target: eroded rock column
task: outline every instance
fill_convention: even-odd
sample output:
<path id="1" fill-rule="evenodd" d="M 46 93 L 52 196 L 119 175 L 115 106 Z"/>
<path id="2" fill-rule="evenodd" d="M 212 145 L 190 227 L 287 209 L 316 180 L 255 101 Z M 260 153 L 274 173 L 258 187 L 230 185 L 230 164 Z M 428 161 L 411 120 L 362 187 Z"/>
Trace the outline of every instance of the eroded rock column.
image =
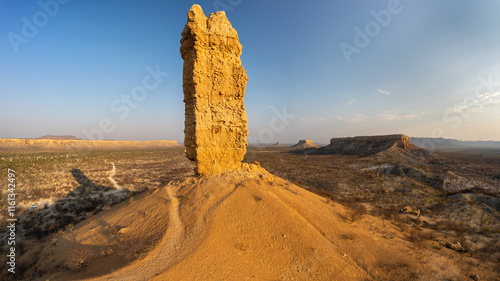
<path id="1" fill-rule="evenodd" d="M 184 61 L 183 78 L 183 85 L 185 108 L 185 139 L 186 155 L 188 159 L 196 161 L 196 175 L 215 175 L 241 168 L 241 163 L 246 151 L 248 130 L 247 129 L 247 119 L 243 99 L 248 78 L 240 60 L 242 48 L 236 31 L 231 25 L 223 11 L 213 14 L 207 19 L 199 5 L 193 5 L 188 13 L 188 21 L 182 33 L 180 53 Z"/>

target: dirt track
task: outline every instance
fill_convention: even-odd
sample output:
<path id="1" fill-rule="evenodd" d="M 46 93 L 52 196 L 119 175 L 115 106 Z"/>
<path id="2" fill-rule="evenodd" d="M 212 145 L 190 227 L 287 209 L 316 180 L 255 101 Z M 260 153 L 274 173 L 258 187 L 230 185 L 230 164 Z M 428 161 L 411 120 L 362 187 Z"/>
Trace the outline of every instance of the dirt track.
<path id="1" fill-rule="evenodd" d="M 169 268 L 174 265 L 177 260 L 171 257 L 175 257 L 180 248 L 179 246 L 182 240 L 183 232 L 183 226 L 179 216 L 179 202 L 173 193 L 171 186 L 169 184 L 166 189 L 170 206 L 169 207 L 169 216 L 168 223 L 169 225 L 159 245 L 146 257 L 118 271 L 94 280 L 150 280 L 155 276 L 165 271 Z"/>

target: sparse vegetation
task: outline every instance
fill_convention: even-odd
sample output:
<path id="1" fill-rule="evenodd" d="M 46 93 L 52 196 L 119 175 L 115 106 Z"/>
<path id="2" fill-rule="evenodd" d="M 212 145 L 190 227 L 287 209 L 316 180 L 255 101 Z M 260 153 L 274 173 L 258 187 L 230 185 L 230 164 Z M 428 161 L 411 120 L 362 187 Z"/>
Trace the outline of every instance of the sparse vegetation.
<path id="1" fill-rule="evenodd" d="M 347 207 L 346 219 L 353 222 L 358 220 L 365 214 L 379 216 L 393 223 L 399 227 L 404 238 L 421 248 L 434 248 L 440 238 L 452 243 L 459 241 L 467 252 L 481 259 L 481 266 L 488 266 L 492 271 L 500 256 L 500 251 L 495 248 L 495 241 L 500 240 L 500 181 L 498 175 L 499 154 L 483 152 L 482 159 L 478 159 L 477 154 L 464 152 L 458 154 L 449 152 L 444 157 L 439 155 L 427 158 L 406 158 L 362 157 L 346 155 L 308 155 L 307 159 L 303 154 L 289 152 L 291 148 L 270 148 L 250 147 L 247 153 L 245 162 L 257 161 L 270 172 L 323 197 L 328 204 L 339 203 Z M 399 210 L 406 206 L 412 206 L 413 210 L 410 214 L 400 214 Z"/>
<path id="2" fill-rule="evenodd" d="M 21 222 L 19 232 L 28 239 L 34 238 L 40 239 L 65 228 L 69 224 L 75 224 L 88 218 L 92 218 L 95 214 L 110 207 L 139 192 L 146 190 L 153 191 L 157 188 L 166 185 L 172 178 L 192 173 L 192 163 L 184 157 L 182 148 L 169 148 L 154 150 L 95 151 L 82 150 L 64 151 L 0 152 L 0 168 L 5 169 L 10 168 L 16 170 L 18 176 L 16 190 L 16 202 L 19 207 L 17 214 Z M 114 178 L 124 189 L 118 193 L 109 178 L 112 163 L 116 163 L 116 174 Z M 6 200 L 1 200 L 0 208 L 6 209 Z"/>
<path id="3" fill-rule="evenodd" d="M 446 243 L 459 243 L 465 250 L 456 254 L 468 256 L 458 261 L 465 271 L 471 270 L 471 264 L 477 264 L 492 271 L 500 259 L 500 217 L 498 213 L 500 178 L 491 175 L 498 175 L 498 162 L 491 160 L 480 162 L 467 155 L 456 158 L 437 158 L 426 162 L 422 160 L 415 161 L 339 155 L 298 155 L 287 153 L 288 148 L 268 148 L 264 151 L 250 147 L 244 161 L 250 163 L 257 160 L 268 171 L 325 198 L 323 202 L 334 206 L 340 203 L 346 207 L 345 219 L 357 224 L 365 222 L 361 218 L 366 215 L 378 216 L 388 224 L 395 225 L 401 232 L 386 234 L 387 239 L 393 239 L 398 236 L 414 244 L 416 249 L 430 249 L 438 254 L 447 253 Z M 182 149 L 174 148 L 165 150 L 137 151 L 89 151 L 16 153 L 2 152 L 0 166 L 16 169 L 19 176 L 17 190 L 21 244 L 28 246 L 19 247 L 23 252 L 28 251 L 33 243 L 41 243 L 46 240 L 55 245 L 63 232 L 70 233 L 75 225 L 85 219 L 91 220 L 99 213 L 126 199 L 133 201 L 136 194 L 146 190 L 150 195 L 174 178 L 192 174 L 194 164 L 186 159 Z M 106 245 L 96 251 L 102 255 L 117 255 L 129 261 L 139 258 L 146 246 L 137 240 L 124 240 L 114 226 L 108 226 L 107 238 L 121 243 L 114 250 Z M 77 252 L 69 252 L 61 266 L 71 270 L 79 270 L 96 255 L 93 251 L 79 247 Z M 482 188 L 456 188 L 443 185 L 442 177 L 450 170 L 462 180 L 454 182 L 460 185 L 464 183 L 463 179 L 469 179 Z M 108 179 L 112 161 L 116 166 L 115 181 L 125 189 L 123 196 L 112 196 L 116 190 Z M 419 215 L 398 213 L 406 206 L 421 210 Z M 354 233 L 345 233 L 340 239 L 356 241 L 359 237 Z M 404 269 L 404 264 L 395 264 L 387 265 L 395 272 Z M 286 188 L 293 194 L 301 195 L 301 191 L 292 185 Z M 267 199 L 255 194 L 254 201 L 260 204 Z M 35 265 L 23 260 L 20 265 L 31 269 Z M 183 203 L 191 198 L 181 195 L 177 198 Z"/>
<path id="4" fill-rule="evenodd" d="M 87 247 L 83 246 L 80 246 L 75 249 L 67 253 L 66 258 L 64 264 L 67 267 L 71 270 L 78 270 L 84 267 L 95 255 L 91 249 Z"/>
<path id="5" fill-rule="evenodd" d="M 353 222 L 354 222 L 360 219 L 365 215 L 366 211 L 366 210 L 365 206 L 359 203 L 355 203 L 348 207 L 347 215 L 349 220 L 350 220 Z"/>
<path id="6" fill-rule="evenodd" d="M 65 231 L 71 233 L 73 226 L 86 219 L 92 220 L 95 215 L 128 198 L 133 201 L 132 196 L 145 190 L 152 192 L 177 177 L 193 174 L 193 163 L 186 159 L 182 148 L 167 148 L 166 149 L 107 151 L 72 150 L 68 151 L 0 151 L 0 168 L 4 170 L 10 168 L 16 170 L 16 193 L 17 215 L 19 222 L 17 230 L 18 243 L 29 246 L 17 247 L 20 252 L 30 251 L 29 255 L 35 255 L 32 249 L 34 243 L 41 244 L 46 241 L 55 246 L 59 237 Z M 70 252 L 61 266 L 73 270 L 83 267 L 91 256 L 87 249 L 78 249 L 78 252 Z M 38 270 L 34 259 L 24 259 L 19 263 L 33 274 Z M 116 164 L 116 174 L 113 178 L 124 190 L 118 191 L 109 178 L 112 167 L 111 162 Z M 138 255 L 137 248 L 131 247 L 131 251 L 126 258 Z M 0 208 L 5 209 L 7 200 L 1 200 Z M 0 238 L 5 240 L 6 232 L 1 232 Z M 4 222 L 5 211 L 0 216 Z M 6 250 L 4 245 L 2 251 Z M 84 260 L 79 259 L 80 255 Z M 7 190 L 2 190 L 2 194 Z"/>

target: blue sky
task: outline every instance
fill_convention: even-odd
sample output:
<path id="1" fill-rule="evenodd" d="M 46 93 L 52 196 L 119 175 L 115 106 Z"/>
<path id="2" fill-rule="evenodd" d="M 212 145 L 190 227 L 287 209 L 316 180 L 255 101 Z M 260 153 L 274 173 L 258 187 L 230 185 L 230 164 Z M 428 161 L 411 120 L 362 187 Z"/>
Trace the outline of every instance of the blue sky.
<path id="1" fill-rule="evenodd" d="M 500 1 L 427 0 L 277 1 L 244 0 L 176 1 L 133 1 L 62 0 L 16 1 L 0 0 L 0 138 L 33 138 L 48 134 L 59 135 L 67 134 L 89 139 L 147 140 L 164 139 L 183 141 L 184 111 L 182 84 L 182 60 L 179 52 L 181 33 L 187 20 L 187 12 L 193 3 L 201 4 L 206 16 L 222 8 L 238 33 L 243 47 L 242 62 L 249 77 L 245 99 L 249 123 L 249 143 L 276 142 L 293 143 L 300 139 L 311 139 L 319 143 L 328 143 L 332 137 L 397 133 L 418 137 L 443 137 L 467 140 L 500 140 Z"/>

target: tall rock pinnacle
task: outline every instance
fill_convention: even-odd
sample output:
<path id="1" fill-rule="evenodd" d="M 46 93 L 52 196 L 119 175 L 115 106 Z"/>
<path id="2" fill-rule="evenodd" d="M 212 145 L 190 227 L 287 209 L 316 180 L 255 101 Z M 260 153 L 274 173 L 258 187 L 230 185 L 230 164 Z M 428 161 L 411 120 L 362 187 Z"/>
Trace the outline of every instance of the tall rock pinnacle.
<path id="1" fill-rule="evenodd" d="M 231 25 L 223 11 L 213 14 L 207 19 L 200 6 L 195 4 L 191 8 L 188 13 L 188 21 L 182 33 L 180 52 L 184 61 L 183 76 L 183 85 L 185 108 L 185 138 L 184 142 L 187 158 L 196 161 L 195 174 L 200 175 L 215 175 L 234 170 L 239 170 L 246 151 L 248 130 L 247 129 L 247 118 L 243 99 L 248 78 L 240 60 L 242 48 L 236 31 Z"/>

